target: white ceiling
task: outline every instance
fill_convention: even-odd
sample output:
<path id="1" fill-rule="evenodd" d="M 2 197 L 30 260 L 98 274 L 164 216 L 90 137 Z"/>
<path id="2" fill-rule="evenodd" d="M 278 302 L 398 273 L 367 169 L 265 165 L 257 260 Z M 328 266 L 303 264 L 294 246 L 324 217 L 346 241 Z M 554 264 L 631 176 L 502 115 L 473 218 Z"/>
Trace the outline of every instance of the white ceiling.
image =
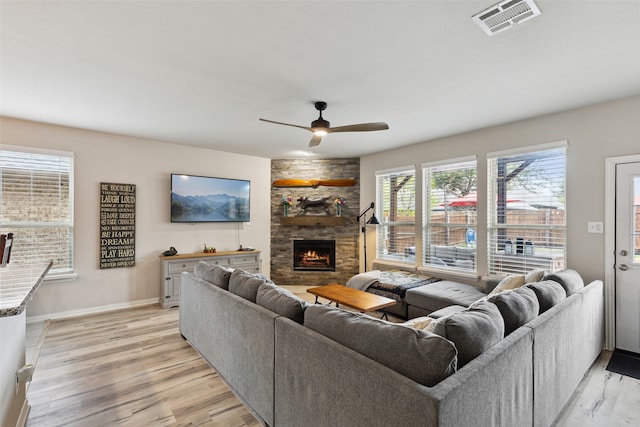
<path id="1" fill-rule="evenodd" d="M 533 116 L 542 115 L 640 93 L 640 1 L 535 1 L 543 14 L 505 32 L 489 37 L 471 21 L 471 16 L 498 1 L 2 1 L 0 10 L 1 38 L 1 115 L 271 158 L 313 157 L 318 158 L 354 157 Z M 306 149 L 311 134 L 301 129 L 260 122 L 262 118 L 307 126 L 318 116 L 312 104 L 319 99 L 329 103 L 323 116 L 335 126 L 366 122 L 386 121 L 391 129 L 378 132 L 329 134 L 315 150 Z"/>

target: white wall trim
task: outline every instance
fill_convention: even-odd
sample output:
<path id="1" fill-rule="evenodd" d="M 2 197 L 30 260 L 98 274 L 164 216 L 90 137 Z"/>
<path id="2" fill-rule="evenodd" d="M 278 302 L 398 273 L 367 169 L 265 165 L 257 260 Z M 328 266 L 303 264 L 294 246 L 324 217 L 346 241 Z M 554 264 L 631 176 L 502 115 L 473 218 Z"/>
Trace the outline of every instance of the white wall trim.
<path id="1" fill-rule="evenodd" d="M 604 269 L 605 275 L 604 280 L 605 314 L 605 349 L 610 350 L 615 349 L 615 300 L 616 296 L 615 291 L 615 212 L 616 178 L 616 166 L 623 163 L 640 162 L 640 155 L 628 155 L 630 156 L 613 157 L 605 158 L 605 197 L 604 238 Z"/>
<path id="2" fill-rule="evenodd" d="M 24 427 L 26 424 L 30 410 L 30 404 L 29 404 L 27 399 L 25 399 L 21 408 L 21 410 L 18 418 L 16 422 L 16 427 Z"/>
<path id="3" fill-rule="evenodd" d="M 27 324 L 45 321 L 51 319 L 62 319 L 80 316 L 124 309 L 156 304 L 159 304 L 159 298 L 150 298 L 152 299 L 147 299 L 107 305 L 67 311 L 48 314 L 29 317 L 27 317 Z"/>

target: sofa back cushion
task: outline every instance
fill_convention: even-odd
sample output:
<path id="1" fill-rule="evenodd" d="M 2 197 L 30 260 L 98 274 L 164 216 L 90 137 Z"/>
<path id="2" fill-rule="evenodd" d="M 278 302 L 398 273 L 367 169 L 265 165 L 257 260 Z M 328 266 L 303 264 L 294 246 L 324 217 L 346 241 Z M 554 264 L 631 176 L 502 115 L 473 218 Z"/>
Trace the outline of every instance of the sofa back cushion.
<path id="1" fill-rule="evenodd" d="M 584 282 L 581 276 L 575 270 L 569 269 L 563 270 L 548 274 L 544 276 L 543 280 L 552 280 L 558 283 L 565 289 L 567 297 L 571 295 L 584 287 Z"/>
<path id="2" fill-rule="evenodd" d="M 307 303 L 289 291 L 271 283 L 266 282 L 261 284 L 258 288 L 256 296 L 256 303 L 261 306 L 266 308 L 282 316 L 284 316 L 298 323 L 302 324 L 304 320 L 304 313 Z"/>
<path id="3" fill-rule="evenodd" d="M 505 337 L 521 326 L 525 324 L 537 316 L 539 312 L 539 303 L 535 293 L 532 289 L 526 288 L 519 288 L 509 291 L 502 292 L 491 296 L 486 300 L 497 306 L 503 318 L 505 327 Z"/>
<path id="4" fill-rule="evenodd" d="M 542 314 L 550 308 L 566 299 L 566 290 L 558 283 L 551 280 L 536 282 L 525 285 L 525 287 L 533 290 L 539 302 L 539 314 Z"/>
<path id="5" fill-rule="evenodd" d="M 304 325 L 309 328 L 359 353 L 364 355 L 425 386 L 433 386 L 456 371 L 457 351 L 451 342 L 435 334 L 387 322 L 362 314 L 323 305 L 315 304 L 307 307 L 304 313 Z"/>
<path id="6" fill-rule="evenodd" d="M 228 291 L 230 277 L 232 273 L 233 269 L 219 266 L 208 263 L 205 261 L 200 261 L 196 264 L 194 272 L 196 276 Z"/>
<path id="7" fill-rule="evenodd" d="M 432 321 L 429 327 L 435 333 L 453 342 L 458 350 L 458 369 L 503 339 L 505 328 L 501 314 L 497 306 L 487 301 L 479 301 L 466 309 Z"/>
<path id="8" fill-rule="evenodd" d="M 255 303 L 259 286 L 268 281 L 264 276 L 249 273 L 240 269 L 235 269 L 231 275 L 229 283 L 229 291 L 243 298 Z"/>

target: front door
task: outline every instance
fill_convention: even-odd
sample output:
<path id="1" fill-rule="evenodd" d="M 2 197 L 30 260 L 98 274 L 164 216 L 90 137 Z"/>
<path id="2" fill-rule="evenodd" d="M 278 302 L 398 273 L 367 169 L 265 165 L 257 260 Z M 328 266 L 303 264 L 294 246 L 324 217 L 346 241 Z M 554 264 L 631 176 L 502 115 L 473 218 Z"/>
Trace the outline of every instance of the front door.
<path id="1" fill-rule="evenodd" d="M 615 278 L 616 286 L 616 348 L 640 354 L 640 162 L 635 163 L 625 163 L 616 165 L 616 245 L 615 262 L 616 274 Z"/>

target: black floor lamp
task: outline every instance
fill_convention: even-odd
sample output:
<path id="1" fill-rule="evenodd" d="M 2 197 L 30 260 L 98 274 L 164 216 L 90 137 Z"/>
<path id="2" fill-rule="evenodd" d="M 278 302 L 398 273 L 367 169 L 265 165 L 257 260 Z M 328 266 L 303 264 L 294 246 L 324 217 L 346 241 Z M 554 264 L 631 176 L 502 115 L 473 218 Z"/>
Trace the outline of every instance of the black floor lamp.
<path id="1" fill-rule="evenodd" d="M 361 229 L 363 234 L 364 244 L 364 271 L 367 272 L 367 246 L 366 231 L 367 225 L 378 225 L 380 224 L 375 215 L 374 211 L 368 221 L 366 218 L 366 214 L 369 210 L 374 209 L 374 202 L 371 202 L 370 206 L 357 216 L 357 219 L 359 226 L 361 218 L 363 219 Z"/>

